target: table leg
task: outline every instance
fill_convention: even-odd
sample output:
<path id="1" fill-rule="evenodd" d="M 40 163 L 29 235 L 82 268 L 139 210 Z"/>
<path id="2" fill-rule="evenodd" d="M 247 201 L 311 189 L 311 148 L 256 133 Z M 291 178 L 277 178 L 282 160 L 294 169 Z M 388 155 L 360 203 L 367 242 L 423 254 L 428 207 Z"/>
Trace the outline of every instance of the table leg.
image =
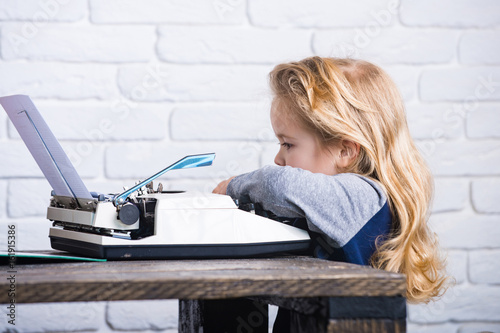
<path id="1" fill-rule="evenodd" d="M 225 332 L 232 333 L 268 333 L 268 305 L 259 302 L 241 298 L 237 299 L 211 300 L 179 300 L 179 332 L 186 332 L 221 333 Z"/>

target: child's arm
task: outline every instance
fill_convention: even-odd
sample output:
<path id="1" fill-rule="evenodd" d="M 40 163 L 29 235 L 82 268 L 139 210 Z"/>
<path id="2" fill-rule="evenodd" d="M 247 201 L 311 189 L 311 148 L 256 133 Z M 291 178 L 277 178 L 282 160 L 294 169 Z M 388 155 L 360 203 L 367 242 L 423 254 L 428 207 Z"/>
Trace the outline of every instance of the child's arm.
<path id="1" fill-rule="evenodd" d="M 223 181 L 219 183 L 212 193 L 221 194 L 226 194 L 228 185 L 231 181 L 232 179 L 236 177 L 237 176 L 234 176 L 230 178 Z"/>
<path id="2" fill-rule="evenodd" d="M 351 239 L 385 204 L 387 200 L 384 193 L 376 183 L 364 177 L 352 174 L 341 174 L 334 176 L 329 176 L 290 167 L 266 166 L 258 170 L 229 179 L 221 183 L 216 189 L 218 193 L 227 194 L 243 203 L 248 202 L 259 203 L 264 209 L 272 212 L 278 216 L 290 218 L 305 217 L 311 230 L 324 233 L 336 241 L 341 245 Z"/>

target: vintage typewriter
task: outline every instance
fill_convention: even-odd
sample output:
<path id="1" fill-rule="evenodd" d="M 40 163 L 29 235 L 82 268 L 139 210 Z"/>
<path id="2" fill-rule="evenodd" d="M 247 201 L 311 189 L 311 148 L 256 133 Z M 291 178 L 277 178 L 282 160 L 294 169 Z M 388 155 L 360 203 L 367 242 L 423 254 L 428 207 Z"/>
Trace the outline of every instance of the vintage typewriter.
<path id="1" fill-rule="evenodd" d="M 310 238 L 306 231 L 251 212 L 255 209 L 250 202 L 240 206 L 228 196 L 209 193 L 170 192 L 163 190 L 160 183 L 155 191 L 152 181 L 171 170 L 210 166 L 216 155 L 212 153 L 186 156 L 152 176 L 119 194 L 105 194 L 89 192 L 57 140 L 28 96 L 16 95 L 0 98 L 0 103 L 7 113 L 53 189 L 46 217 L 54 223 L 49 232 L 52 248 L 90 257 L 116 260 L 131 259 L 188 258 L 229 258 L 263 256 L 306 250 L 309 246 Z"/>

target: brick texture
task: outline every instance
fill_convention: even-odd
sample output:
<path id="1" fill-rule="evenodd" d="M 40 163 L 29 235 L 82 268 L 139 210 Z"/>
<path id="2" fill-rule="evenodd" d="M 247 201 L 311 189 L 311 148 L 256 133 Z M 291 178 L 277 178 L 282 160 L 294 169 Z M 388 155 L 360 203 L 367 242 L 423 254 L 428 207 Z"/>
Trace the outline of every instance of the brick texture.
<path id="1" fill-rule="evenodd" d="M 303 58 L 311 54 L 311 32 L 306 30 L 294 29 L 268 31 L 268 29 L 250 29 L 246 27 L 239 28 L 221 27 L 190 27 L 182 26 L 175 29 L 168 27 L 162 27 L 159 31 L 159 37 L 157 49 L 159 58 L 168 62 L 185 63 L 275 63 Z"/>
<path id="2" fill-rule="evenodd" d="M 464 136 L 464 127 L 465 119 L 455 116 L 455 107 L 448 104 L 437 103 L 431 104 L 427 104 L 407 103 L 407 120 L 413 139 L 430 139 L 436 141 L 442 141 L 448 139 L 458 139 Z"/>
<path id="3" fill-rule="evenodd" d="M 157 64 L 145 65 L 128 65 L 120 68 L 118 76 L 118 85 L 122 94 L 131 100 L 148 102 L 167 101 L 185 102 L 190 101 L 256 101 L 267 94 L 266 83 L 267 74 L 271 70 L 271 66 L 251 66 L 235 65 L 231 66 L 209 65 L 198 65 L 188 66 Z"/>
<path id="4" fill-rule="evenodd" d="M 38 62 L 22 63 L 18 62 L 12 63 L 2 62 L 0 65 L 0 71 L 4 77 L 9 79 L 0 88 L 0 96 L 19 94 L 26 94 L 33 98 L 90 99 L 105 99 L 118 97 L 118 89 L 115 82 L 116 78 L 116 67 L 96 64 L 74 64 L 50 62 Z"/>
<path id="5" fill-rule="evenodd" d="M 269 103 L 250 103 L 248 104 L 242 104 L 210 106 L 205 106 L 199 105 L 186 107 L 180 106 L 173 111 L 170 121 L 170 132 L 172 140 L 181 140 L 183 141 L 196 139 L 205 140 L 265 140 L 274 139 L 269 117 Z M 241 128 L 240 123 L 245 122 L 245 127 Z M 218 130 L 221 128 L 226 128 L 223 130 Z"/>
<path id="6" fill-rule="evenodd" d="M 344 27 L 363 26 L 368 23 L 373 24 L 391 25 L 395 21 L 397 1 L 379 0 L 375 1 L 363 0 L 351 1 L 347 3 L 339 0 L 333 1 L 325 1 L 317 0 L 306 2 L 298 0 L 288 1 L 285 5 L 284 3 L 262 0 L 249 1 L 249 16 L 252 23 L 258 26 L 274 27 L 291 26 L 323 28 L 330 27 Z"/>
<path id="7" fill-rule="evenodd" d="M 384 68 L 394 81 L 396 84 L 403 98 L 407 102 L 414 101 L 417 97 L 418 92 L 417 89 L 420 72 L 418 69 L 412 66 L 403 66 L 400 65 L 396 66 L 388 66 L 384 67 Z"/>
<path id="8" fill-rule="evenodd" d="M 156 331 L 168 329 L 173 329 L 177 328 L 177 321 L 178 301 L 174 300 L 168 301 L 151 301 L 129 302 L 109 302 L 107 308 L 107 320 L 112 328 L 116 330 L 122 330 L 126 331 L 133 330 L 152 330 Z"/>
<path id="9" fill-rule="evenodd" d="M 426 306 L 418 305 L 409 307 L 409 320 L 419 323 L 438 323 L 449 320 L 462 321 L 498 321 L 500 316 L 500 305 L 496 300 L 500 295 L 500 289 L 498 286 L 478 285 L 467 285 L 463 284 L 454 287 L 447 292 L 440 303 L 432 303 Z M 476 301 L 481 298 L 481 302 Z"/>
<path id="10" fill-rule="evenodd" d="M 103 142 L 123 140 L 127 141 L 134 140 L 162 140 L 167 136 L 168 118 L 172 107 L 166 103 L 160 104 L 139 105 L 135 107 L 125 109 L 118 104 L 89 102 L 85 103 L 65 102 L 43 102 L 37 103 L 37 107 L 54 134 L 59 140 L 86 141 L 96 145 L 103 145 L 95 141 Z M 10 132 L 11 136 L 17 136 L 17 131 L 11 125 Z"/>
<path id="11" fill-rule="evenodd" d="M 486 67 L 477 66 L 471 67 L 443 69 L 429 70 L 424 71 L 420 79 L 420 95 L 422 100 L 435 102 L 436 101 L 452 101 L 461 102 L 463 108 L 468 111 L 474 110 L 480 101 L 491 101 L 500 100 L 500 83 L 498 78 L 500 77 L 500 67 Z"/>
<path id="12" fill-rule="evenodd" d="M 498 216 L 492 215 L 479 215 L 477 216 L 472 213 L 466 213 L 455 212 L 449 213 L 435 214 L 429 219 L 433 229 L 439 237 L 441 243 L 444 248 L 463 249 L 477 249 L 490 247 L 495 248 L 499 246 L 500 231 L 498 227 Z M 469 223 L 472 219 L 474 223 Z"/>
<path id="13" fill-rule="evenodd" d="M 33 27 L 40 27 L 44 25 L 44 22 L 74 22 L 83 19 L 87 14 L 87 1 L 83 0 L 76 0 L 72 1 L 62 0 L 28 0 L 20 2 L 13 0 L 2 0 L 0 3 L 0 21 L 26 21 L 26 29 Z"/>
<path id="14" fill-rule="evenodd" d="M 466 0 L 458 1 L 448 0 L 440 1 L 438 4 L 431 0 L 426 0 L 417 2 L 410 0 L 401 0 L 400 7 L 400 13 L 401 21 L 404 25 L 426 27 L 432 26 L 465 28 L 472 27 L 496 27 L 500 22 L 500 4 L 494 0 Z"/>
<path id="15" fill-rule="evenodd" d="M 500 175 L 500 169 L 497 167 L 500 162 L 500 142 L 493 140 L 471 141 L 449 141 L 435 140 L 421 143 L 421 150 L 426 158 L 434 174 L 438 176 L 470 176 L 475 175 L 479 176 L 496 175 Z"/>
<path id="16" fill-rule="evenodd" d="M 313 48 L 319 54 L 338 56 L 350 56 L 358 58 L 368 58 L 378 63 L 415 64 L 442 63 L 448 62 L 455 57 L 455 51 L 459 32 L 451 30 L 435 29 L 422 31 L 418 29 L 406 29 L 378 26 L 367 26 L 369 27 L 344 30 L 322 30 L 317 32 L 314 37 Z"/>
<path id="17" fill-rule="evenodd" d="M 100 26 L 86 27 L 69 25 L 51 24 L 30 33 L 26 32 L 23 24 L 8 24 L 2 30 L 2 55 L 5 60 L 25 59 L 34 60 L 47 60 L 77 62 L 145 62 L 153 58 L 156 38 L 154 27 L 146 26 Z"/>
<path id="18" fill-rule="evenodd" d="M 497 65 L 500 64 L 500 57 L 497 56 L 500 51 L 500 36 L 496 30 L 487 30 L 485 31 L 468 31 L 462 35 L 459 45 L 459 57 L 460 61 L 466 64 L 478 65 L 485 64 Z M 492 49 L 488 52 L 484 52 L 485 49 Z"/>
<path id="19" fill-rule="evenodd" d="M 7 186 L 8 182 L 6 181 L 0 181 L 0 194 L 2 198 L 7 198 Z M 6 214 L 6 208 L 7 204 L 6 200 L 0 200 L 0 219 L 4 219 Z"/>
<path id="20" fill-rule="evenodd" d="M 460 211 L 466 208 L 469 201 L 469 184 L 467 180 L 456 178 L 439 178 L 435 177 L 435 189 L 433 205 L 432 209 L 433 213 L 456 211 Z"/>
<path id="21" fill-rule="evenodd" d="M 240 24 L 246 22 L 245 7 L 246 2 L 242 0 L 230 1 L 221 0 L 219 1 L 211 1 L 197 0 L 189 2 L 179 1 L 145 0 L 140 3 L 132 0 L 121 1 L 121 0 L 102 1 L 96 0 L 90 0 L 90 19 L 92 23 L 107 24 L 111 23 L 130 24 L 145 24 L 168 23 L 202 25 L 211 24 L 217 25 L 234 24 Z"/>
<path id="22" fill-rule="evenodd" d="M 500 254 L 500 250 L 479 250 L 477 251 L 472 251 L 470 254 L 471 276 L 471 280 L 473 283 L 484 284 L 500 284 L 500 263 L 497 259 Z"/>
<path id="23" fill-rule="evenodd" d="M 472 202 L 474 209 L 480 213 L 488 214 L 491 213 L 500 213 L 500 208 L 498 204 L 500 197 L 500 180 L 496 178 L 490 179 L 480 179 L 472 181 Z"/>
<path id="24" fill-rule="evenodd" d="M 466 124 L 466 132 L 468 137 L 472 139 L 485 139 L 489 138 L 496 139 L 500 138 L 500 104 L 485 104 L 480 105 L 471 112 L 467 113 Z"/>
<path id="25" fill-rule="evenodd" d="M 78 330 L 95 331 L 99 329 L 99 324 L 104 321 L 104 313 L 105 303 L 87 302 L 89 303 L 69 303 L 47 304 L 43 306 L 35 304 L 19 304 L 16 319 L 16 330 L 27 332 L 35 332 L 33 333 L 52 331 L 59 331 L 70 332 Z M 9 328 L 3 320 L 0 327 L 5 331 Z M 5 307 L 2 307 L 2 312 L 7 313 Z"/>

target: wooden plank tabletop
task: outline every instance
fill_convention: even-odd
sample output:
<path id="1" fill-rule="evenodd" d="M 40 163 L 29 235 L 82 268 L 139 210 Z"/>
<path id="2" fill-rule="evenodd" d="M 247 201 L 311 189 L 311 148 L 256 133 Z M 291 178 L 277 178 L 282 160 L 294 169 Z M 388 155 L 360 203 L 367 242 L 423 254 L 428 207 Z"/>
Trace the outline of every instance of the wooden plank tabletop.
<path id="1" fill-rule="evenodd" d="M 184 260 L 115 261 L 99 262 L 46 263 L 15 266 L 15 303 L 126 300 L 165 299 L 220 299 L 251 296 L 303 297 L 334 296 L 399 296 L 405 294 L 405 279 L 403 275 L 383 271 L 361 266 L 306 257 L 282 257 L 278 258 L 254 259 Z M 0 281 L 0 290 L 8 290 L 11 282 L 3 277 Z M 9 303 L 10 299 L 6 291 L 0 294 L 0 303 Z M 9 270 L 8 266 L 3 266 L 4 276 Z"/>

